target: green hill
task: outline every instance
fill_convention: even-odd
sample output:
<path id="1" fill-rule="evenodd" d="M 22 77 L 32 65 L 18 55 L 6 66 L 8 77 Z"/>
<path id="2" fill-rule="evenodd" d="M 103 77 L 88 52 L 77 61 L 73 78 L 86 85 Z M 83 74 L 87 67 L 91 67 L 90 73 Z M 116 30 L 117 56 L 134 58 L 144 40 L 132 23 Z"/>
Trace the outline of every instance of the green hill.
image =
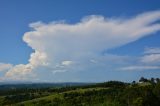
<path id="1" fill-rule="evenodd" d="M 149 82 L 133 83 L 125 83 L 117 81 L 109 81 L 109 82 L 93 84 L 92 85 L 76 86 L 71 86 L 59 88 L 52 87 L 46 88 L 23 89 L 16 89 L 8 91 L 11 94 L 7 95 L 0 96 L 0 105 L 5 106 L 160 106 L 160 82 L 153 82 L 147 81 Z"/>

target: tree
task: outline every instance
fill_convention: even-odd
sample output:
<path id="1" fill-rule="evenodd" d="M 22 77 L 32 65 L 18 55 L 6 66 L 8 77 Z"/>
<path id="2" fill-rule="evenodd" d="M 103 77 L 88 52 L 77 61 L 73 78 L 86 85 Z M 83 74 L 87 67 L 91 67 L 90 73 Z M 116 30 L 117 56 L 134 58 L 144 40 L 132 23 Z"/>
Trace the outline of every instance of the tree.
<path id="1" fill-rule="evenodd" d="M 153 78 L 151 78 L 151 83 L 155 84 L 153 83 L 155 83 L 155 79 Z"/>
<path id="2" fill-rule="evenodd" d="M 155 79 L 158 84 L 160 81 L 160 79 L 158 78 Z"/>
<path id="3" fill-rule="evenodd" d="M 147 79 L 143 77 L 141 77 L 139 81 L 140 82 L 148 82 L 148 79 Z"/>
<path id="4" fill-rule="evenodd" d="M 132 84 L 135 85 L 136 83 L 136 81 L 133 81 Z"/>

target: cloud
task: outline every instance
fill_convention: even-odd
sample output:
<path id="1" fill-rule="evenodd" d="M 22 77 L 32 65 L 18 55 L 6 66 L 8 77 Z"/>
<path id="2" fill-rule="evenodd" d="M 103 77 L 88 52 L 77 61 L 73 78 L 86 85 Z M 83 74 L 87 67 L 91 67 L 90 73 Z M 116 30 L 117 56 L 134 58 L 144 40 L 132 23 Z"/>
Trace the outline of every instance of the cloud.
<path id="1" fill-rule="evenodd" d="M 30 26 L 32 30 L 24 34 L 23 39 L 34 51 L 31 55 L 28 64 L 21 64 L 15 66 L 6 73 L 6 77 L 15 79 L 16 78 L 24 78 L 31 74 L 40 67 L 46 68 L 46 70 L 51 70 L 51 72 L 63 72 L 72 68 L 66 67 L 69 65 L 73 66 L 72 70 L 77 70 L 75 66 L 84 67 L 91 67 L 94 65 L 85 65 L 90 63 L 92 59 L 98 64 L 96 59 L 101 58 L 103 50 L 106 50 L 124 45 L 131 42 L 135 41 L 143 37 L 151 34 L 156 32 L 160 30 L 160 24 L 156 21 L 160 20 L 160 11 L 153 11 L 138 15 L 129 19 L 122 19 L 118 18 L 114 19 L 110 18 L 106 18 L 102 16 L 88 16 L 84 18 L 78 23 L 73 24 L 69 24 L 62 22 L 52 22 L 47 24 L 40 22 L 31 23 Z M 58 70 L 58 66 L 63 64 L 63 70 L 60 66 Z M 86 70 L 85 68 L 82 70 Z"/>
<path id="2" fill-rule="evenodd" d="M 139 57 L 135 57 L 137 58 L 135 62 L 134 61 L 134 66 L 133 64 L 129 64 L 129 65 L 118 68 L 118 70 L 129 71 L 149 70 L 155 70 L 160 69 L 160 54 L 159 52 L 160 48 L 156 47 L 147 47 L 146 49 L 145 47 L 144 54 L 144 55 Z M 132 58 L 134 57 L 129 57 Z"/>
<path id="3" fill-rule="evenodd" d="M 146 55 L 141 58 L 141 62 L 146 63 L 160 63 L 160 54 L 149 54 L 151 55 Z"/>
<path id="4" fill-rule="evenodd" d="M 14 66 L 11 64 L 0 63 L 0 73 L 2 71 L 6 71 L 12 68 Z"/>
<path id="5" fill-rule="evenodd" d="M 156 47 L 157 48 L 151 47 L 153 48 L 146 48 L 144 52 L 145 55 L 141 58 L 141 62 L 149 64 L 160 64 L 160 48 Z"/>
<path id="6" fill-rule="evenodd" d="M 29 78 L 35 77 L 35 74 L 31 72 L 39 66 L 47 66 L 48 62 L 47 64 L 46 59 L 47 58 L 45 53 L 37 51 L 36 51 L 30 55 L 29 63 L 27 64 L 20 64 L 16 65 L 10 69 L 9 69 L 7 73 L 6 71 L 5 77 L 9 79 L 20 80 L 27 80 Z"/>
<path id="7" fill-rule="evenodd" d="M 73 62 L 71 61 L 62 61 L 62 63 L 61 64 L 65 66 L 71 65 Z"/>
<path id="8" fill-rule="evenodd" d="M 160 69 L 160 66 L 128 66 L 126 67 L 120 68 L 120 70 L 127 71 L 136 71 L 149 70 L 153 70 Z"/>
<path id="9" fill-rule="evenodd" d="M 25 64 L 20 64 L 15 66 L 10 69 L 9 70 L 6 74 L 6 77 L 9 79 L 19 80 L 23 80 L 27 79 L 26 76 L 29 77 L 34 75 L 32 73 L 30 76 L 30 72 L 31 72 L 33 68 L 30 64 L 24 65 Z"/>
<path id="10" fill-rule="evenodd" d="M 156 47 L 149 47 L 145 48 L 145 49 L 144 53 L 147 54 L 160 54 L 160 48 Z"/>

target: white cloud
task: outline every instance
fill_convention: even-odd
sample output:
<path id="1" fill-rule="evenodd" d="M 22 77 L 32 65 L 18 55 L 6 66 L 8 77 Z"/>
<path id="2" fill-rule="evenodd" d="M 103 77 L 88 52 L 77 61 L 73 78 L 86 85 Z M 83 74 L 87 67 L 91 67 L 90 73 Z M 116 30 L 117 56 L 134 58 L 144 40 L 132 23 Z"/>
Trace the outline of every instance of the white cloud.
<path id="1" fill-rule="evenodd" d="M 30 78 L 32 76 L 34 76 L 34 74 L 31 74 L 30 76 L 30 72 L 31 72 L 33 68 L 32 65 L 28 64 L 26 65 L 20 64 L 18 65 L 17 65 L 12 68 L 6 73 L 6 77 L 9 79 L 20 80 L 27 80 L 28 76 Z"/>
<path id="2" fill-rule="evenodd" d="M 118 19 L 106 18 L 102 16 L 90 16 L 83 18 L 81 22 L 74 24 L 69 24 L 61 22 L 60 23 L 56 22 L 51 23 L 47 24 L 40 22 L 30 24 L 33 30 L 25 33 L 23 37 L 24 42 L 26 42 L 35 52 L 31 54 L 28 64 L 23 64 L 17 65 L 11 69 L 6 73 L 6 77 L 13 78 L 13 79 L 18 78 L 23 78 L 32 73 L 38 67 L 45 67 L 53 72 L 59 70 L 52 68 L 57 66 L 57 64 L 66 65 L 71 65 L 71 63 L 75 61 L 84 65 L 83 62 L 89 61 L 94 58 L 100 57 L 102 51 L 121 46 L 134 41 L 148 35 L 156 32 L 160 30 L 160 24 L 155 21 L 160 20 L 160 11 L 154 11 L 152 12 L 144 13 L 132 18 L 128 19 Z M 66 67 L 63 67 L 63 71 L 64 69 Z M 63 72 L 62 70 L 58 72 Z M 155 22 L 154 24 L 151 23 Z"/>
<path id="3" fill-rule="evenodd" d="M 160 53 L 159 49 L 160 50 L 157 46 L 157 48 L 153 47 L 147 47 L 146 49 L 145 47 L 144 54 L 144 55 L 140 57 L 137 57 L 137 59 L 134 64 L 134 65 L 131 64 L 127 66 L 124 66 L 118 69 L 119 70 L 130 71 L 130 70 L 134 71 L 139 70 L 155 70 L 160 69 L 160 55 L 159 51 Z"/>
<path id="4" fill-rule="evenodd" d="M 97 63 L 97 61 L 93 59 L 91 59 L 90 62 L 93 63 Z"/>
<path id="5" fill-rule="evenodd" d="M 71 61 L 62 61 L 62 63 L 61 64 L 65 66 L 67 66 L 73 64 L 73 62 Z"/>
<path id="6" fill-rule="evenodd" d="M 157 48 L 153 47 L 149 47 L 145 48 L 144 54 L 146 54 L 141 58 L 141 62 L 149 64 L 160 64 L 160 48 L 156 47 Z"/>
<path id="7" fill-rule="evenodd" d="M 160 48 L 156 47 L 149 47 L 145 48 L 145 49 L 144 53 L 147 54 L 160 54 Z"/>
<path id="8" fill-rule="evenodd" d="M 146 63 L 160 63 L 160 54 L 149 54 L 151 55 L 146 55 L 141 58 L 141 62 Z"/>
<path id="9" fill-rule="evenodd" d="M 7 79 L 22 80 L 28 80 L 28 78 L 36 77 L 35 76 L 35 74 L 31 72 L 39 66 L 47 66 L 48 64 L 46 61 L 48 60 L 46 59 L 47 57 L 45 53 L 36 51 L 35 52 L 31 54 L 29 61 L 29 63 L 25 65 L 24 64 L 20 64 L 16 65 L 8 70 L 5 75 L 6 79 L 9 78 Z"/>
<path id="10" fill-rule="evenodd" d="M 39 66 L 40 65 L 47 66 L 48 65 L 47 60 L 47 55 L 43 52 L 35 51 L 35 52 L 31 54 L 29 61 L 30 65 L 33 67 Z"/>
<path id="11" fill-rule="evenodd" d="M 147 70 L 153 70 L 160 69 L 160 66 L 128 66 L 126 67 L 121 68 L 118 70 L 129 71 L 134 71 Z"/>
<path id="12" fill-rule="evenodd" d="M 0 63 L 0 72 L 3 71 L 5 71 L 10 69 L 14 66 L 11 64 Z"/>

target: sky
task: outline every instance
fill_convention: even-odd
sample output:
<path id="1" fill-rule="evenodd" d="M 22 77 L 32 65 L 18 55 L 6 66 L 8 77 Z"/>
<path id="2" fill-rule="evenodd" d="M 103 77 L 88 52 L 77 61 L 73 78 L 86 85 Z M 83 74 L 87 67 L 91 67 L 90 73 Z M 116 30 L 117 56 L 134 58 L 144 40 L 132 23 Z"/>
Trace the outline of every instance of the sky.
<path id="1" fill-rule="evenodd" d="M 160 0 L 79 0 L 6 0 L 0 0 L 0 81 L 21 81 L 44 82 L 101 82 L 111 80 L 130 81 L 137 80 L 142 76 L 147 78 L 156 77 L 160 77 Z"/>

